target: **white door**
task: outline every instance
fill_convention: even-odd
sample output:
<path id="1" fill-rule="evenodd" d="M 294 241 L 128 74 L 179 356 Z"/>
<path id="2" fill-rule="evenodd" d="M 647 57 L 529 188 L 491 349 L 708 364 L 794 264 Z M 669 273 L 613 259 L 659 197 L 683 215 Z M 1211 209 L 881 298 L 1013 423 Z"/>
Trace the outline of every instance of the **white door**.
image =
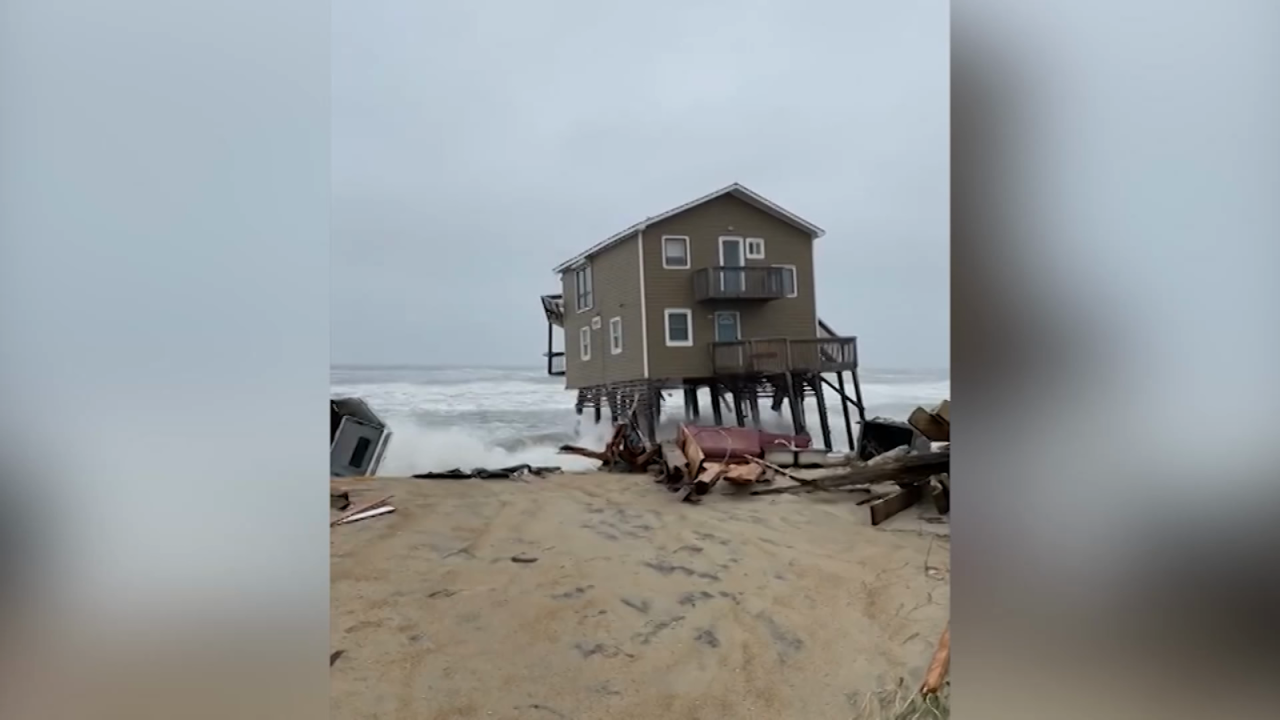
<path id="1" fill-rule="evenodd" d="M 721 271 L 721 291 L 730 295 L 742 293 L 745 289 L 745 270 L 741 270 L 746 264 L 742 237 L 720 237 L 720 266 L 725 269 Z"/>
<path id="2" fill-rule="evenodd" d="M 715 342 L 729 342 L 736 341 L 741 339 L 740 323 L 740 316 L 738 312 L 734 311 L 720 311 L 715 313 Z"/>

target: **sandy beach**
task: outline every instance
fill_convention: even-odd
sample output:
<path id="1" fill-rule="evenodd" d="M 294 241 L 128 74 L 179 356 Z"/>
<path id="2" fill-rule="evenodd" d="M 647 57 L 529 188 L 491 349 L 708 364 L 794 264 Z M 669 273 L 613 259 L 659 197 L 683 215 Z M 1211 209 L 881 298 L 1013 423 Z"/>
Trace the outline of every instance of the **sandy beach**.
<path id="1" fill-rule="evenodd" d="M 593 473 L 513 481 L 383 479 L 343 481 L 355 504 L 394 494 L 395 513 L 331 529 L 332 717 L 432 720 L 475 718 L 552 720 L 670 718 L 752 718 L 812 720 L 852 717 L 857 694 L 905 681 L 918 684 L 948 616 L 950 547 L 944 528 L 923 522 L 915 508 L 874 529 L 854 496 L 739 496 L 722 487 L 698 505 L 683 504 L 647 476 Z"/>

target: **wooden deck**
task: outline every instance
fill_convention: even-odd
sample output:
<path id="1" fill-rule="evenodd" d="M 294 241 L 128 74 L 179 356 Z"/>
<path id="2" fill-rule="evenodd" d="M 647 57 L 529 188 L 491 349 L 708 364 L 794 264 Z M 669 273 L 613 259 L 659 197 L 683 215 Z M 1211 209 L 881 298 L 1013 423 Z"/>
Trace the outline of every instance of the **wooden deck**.
<path id="1" fill-rule="evenodd" d="M 790 372 L 816 372 L 821 373 L 857 370 L 856 337 L 823 337 L 808 339 L 767 338 L 713 343 L 711 347 L 713 370 L 716 374 L 774 374 Z"/>

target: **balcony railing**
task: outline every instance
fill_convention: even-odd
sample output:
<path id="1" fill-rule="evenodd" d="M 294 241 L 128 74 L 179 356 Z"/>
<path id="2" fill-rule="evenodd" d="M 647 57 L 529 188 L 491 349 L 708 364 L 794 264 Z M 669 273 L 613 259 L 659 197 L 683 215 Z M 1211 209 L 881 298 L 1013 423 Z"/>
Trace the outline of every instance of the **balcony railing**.
<path id="1" fill-rule="evenodd" d="M 829 337 L 808 339 L 769 338 L 711 343 L 713 372 L 717 374 L 771 374 L 789 372 L 838 372 L 857 369 L 856 337 Z"/>
<path id="2" fill-rule="evenodd" d="M 693 274 L 694 292 L 696 301 L 732 299 L 751 300 L 768 300 L 786 297 L 785 269 L 776 267 L 709 267 L 700 269 Z"/>
<path id="3" fill-rule="evenodd" d="M 857 356 L 856 337 L 825 337 L 823 338 L 790 340 L 790 346 L 793 369 L 820 372 L 839 372 L 857 369 Z"/>

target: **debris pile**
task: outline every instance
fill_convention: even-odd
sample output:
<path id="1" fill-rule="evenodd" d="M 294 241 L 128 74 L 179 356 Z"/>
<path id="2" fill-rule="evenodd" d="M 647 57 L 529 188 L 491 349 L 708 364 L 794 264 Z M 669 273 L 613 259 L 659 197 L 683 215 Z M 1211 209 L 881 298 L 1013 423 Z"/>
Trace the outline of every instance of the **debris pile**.
<path id="1" fill-rule="evenodd" d="M 596 451 L 573 445 L 562 445 L 559 449 L 560 453 L 577 455 L 601 461 L 603 470 L 621 472 L 645 472 L 658 458 L 662 448 L 658 446 L 649 446 L 633 422 L 629 420 L 615 424 L 614 432 L 604 451 Z"/>
<path id="2" fill-rule="evenodd" d="M 878 445 L 876 455 L 864 461 L 849 454 L 810 447 L 809 437 L 779 435 L 743 428 L 681 426 L 676 441 L 660 443 L 660 471 L 657 479 L 687 502 L 697 502 L 721 480 L 743 486 L 786 480 L 787 485 L 751 491 L 751 495 L 790 494 L 837 491 L 867 493 L 857 504 L 867 506 L 872 525 L 878 525 L 929 497 L 939 515 L 949 515 L 950 479 L 949 400 L 931 410 L 917 408 L 906 423 L 880 418 L 876 429 L 868 428 L 868 436 Z M 824 468 L 818 476 L 797 469 L 801 468 Z"/>
<path id="3" fill-rule="evenodd" d="M 414 474 L 410 477 L 418 479 L 481 479 L 485 480 L 500 479 L 512 479 L 519 480 L 529 476 L 540 477 L 561 472 L 561 468 L 554 466 L 535 466 L 528 464 L 519 464 L 496 469 L 476 468 L 469 470 L 455 469 Z"/>

